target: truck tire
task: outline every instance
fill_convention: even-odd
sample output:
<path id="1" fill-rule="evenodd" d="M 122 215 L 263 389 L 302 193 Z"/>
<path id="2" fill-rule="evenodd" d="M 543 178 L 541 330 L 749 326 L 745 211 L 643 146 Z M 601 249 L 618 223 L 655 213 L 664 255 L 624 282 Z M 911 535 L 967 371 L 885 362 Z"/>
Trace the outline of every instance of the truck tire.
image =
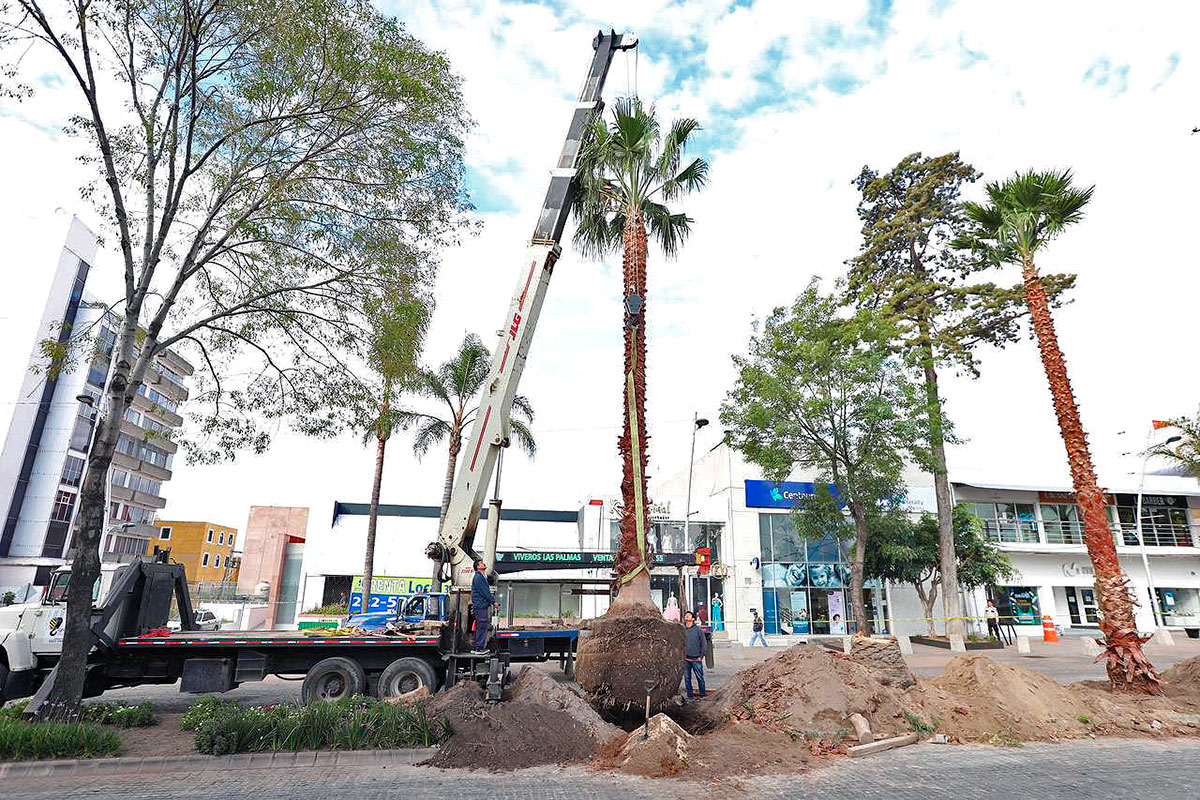
<path id="1" fill-rule="evenodd" d="M 364 693 L 367 683 L 364 670 L 357 662 L 347 658 L 333 657 L 322 660 L 314 665 L 305 676 L 301 689 L 302 702 L 307 705 L 316 702 L 332 701 Z"/>
<path id="2" fill-rule="evenodd" d="M 431 693 L 437 690 L 438 682 L 436 672 L 430 664 L 423 659 L 415 657 L 403 657 L 391 663 L 384 669 L 379 678 L 377 692 L 378 698 L 396 697 L 425 685 Z"/>
<path id="3" fill-rule="evenodd" d="M 9 672 L 8 667 L 3 664 L 0 664 L 0 706 L 8 699 L 5 693 L 5 689 Z"/>

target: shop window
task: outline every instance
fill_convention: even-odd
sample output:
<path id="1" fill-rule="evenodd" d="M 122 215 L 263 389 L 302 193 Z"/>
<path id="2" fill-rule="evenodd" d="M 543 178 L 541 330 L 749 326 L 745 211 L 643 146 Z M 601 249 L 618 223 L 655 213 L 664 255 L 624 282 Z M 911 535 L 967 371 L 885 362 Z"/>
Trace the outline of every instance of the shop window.
<path id="1" fill-rule="evenodd" d="M 1042 503 L 1041 508 L 1042 521 L 1046 534 L 1046 542 L 1052 544 L 1083 544 L 1083 526 L 1078 505 L 1074 504 L 1050 504 Z"/>
<path id="2" fill-rule="evenodd" d="M 1021 586 L 1005 586 L 1003 587 L 994 587 L 991 593 L 1002 618 L 1012 618 L 1013 623 L 1019 625 L 1041 625 L 1040 605 L 1037 587 Z"/>

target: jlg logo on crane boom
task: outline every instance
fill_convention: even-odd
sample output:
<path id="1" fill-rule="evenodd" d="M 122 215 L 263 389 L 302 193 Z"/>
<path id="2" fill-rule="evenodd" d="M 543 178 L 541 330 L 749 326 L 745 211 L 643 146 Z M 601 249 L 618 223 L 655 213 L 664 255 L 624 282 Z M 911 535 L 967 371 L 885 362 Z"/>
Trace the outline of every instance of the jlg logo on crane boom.
<path id="1" fill-rule="evenodd" d="M 521 322 L 522 316 L 518 313 L 514 314 L 513 321 L 509 330 L 510 337 L 514 340 L 516 339 L 517 332 Z"/>

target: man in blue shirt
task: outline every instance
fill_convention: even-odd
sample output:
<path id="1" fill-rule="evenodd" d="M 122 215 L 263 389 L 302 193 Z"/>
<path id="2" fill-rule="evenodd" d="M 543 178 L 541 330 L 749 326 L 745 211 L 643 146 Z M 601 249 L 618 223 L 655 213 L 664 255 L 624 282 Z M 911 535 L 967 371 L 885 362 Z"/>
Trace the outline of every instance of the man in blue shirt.
<path id="1" fill-rule="evenodd" d="M 481 558 L 475 561 L 475 572 L 472 582 L 472 601 L 475 623 L 475 633 L 473 653 L 478 654 L 484 654 L 488 652 L 486 645 L 488 635 L 490 628 L 490 609 L 495 602 L 495 598 L 486 577 L 487 565 Z"/>
<path id="2" fill-rule="evenodd" d="M 688 611 L 685 616 L 684 624 L 685 628 L 685 680 L 687 699 L 693 699 L 693 688 L 692 677 L 694 673 L 698 683 L 699 697 L 706 696 L 703 660 L 706 652 L 707 642 L 704 631 L 695 624 L 695 613 Z"/>

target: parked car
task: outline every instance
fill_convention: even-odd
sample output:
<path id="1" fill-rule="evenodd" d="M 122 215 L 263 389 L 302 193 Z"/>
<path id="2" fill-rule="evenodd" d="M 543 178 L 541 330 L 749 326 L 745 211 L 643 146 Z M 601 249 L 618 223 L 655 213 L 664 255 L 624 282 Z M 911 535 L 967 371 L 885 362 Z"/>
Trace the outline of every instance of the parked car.
<path id="1" fill-rule="evenodd" d="M 202 631 L 216 631 L 220 629 L 220 620 L 212 611 L 200 609 L 194 612 L 194 620 L 196 624 L 196 629 Z M 167 624 L 168 630 L 178 631 L 181 627 L 180 619 L 170 619 Z"/>

